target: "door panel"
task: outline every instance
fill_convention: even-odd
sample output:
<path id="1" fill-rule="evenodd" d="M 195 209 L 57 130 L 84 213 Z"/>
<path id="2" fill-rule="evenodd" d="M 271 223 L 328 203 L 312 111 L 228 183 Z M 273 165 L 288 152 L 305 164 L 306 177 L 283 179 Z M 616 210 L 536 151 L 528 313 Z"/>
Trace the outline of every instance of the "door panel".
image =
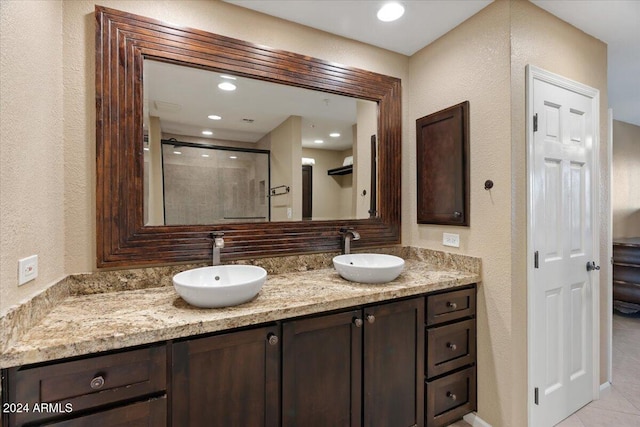
<path id="1" fill-rule="evenodd" d="M 424 426 L 423 394 L 424 388 L 424 298 L 415 298 L 408 300 L 365 308 L 364 347 L 364 427 L 383 427 L 392 426 L 401 427 Z"/>
<path id="2" fill-rule="evenodd" d="M 591 98 L 576 92 L 542 80 L 533 79 L 533 113 L 537 115 L 538 131 L 533 132 L 531 196 L 532 229 L 531 233 L 534 250 L 540 253 L 538 268 L 533 268 L 533 294 L 532 354 L 532 385 L 540 389 L 538 408 L 534 408 L 533 418 L 536 426 L 552 426 L 592 400 L 593 396 L 593 280 L 585 265 L 596 258 L 593 245 L 592 189 L 593 142 L 595 129 Z"/>
<path id="3" fill-rule="evenodd" d="M 283 330 L 282 423 L 283 427 L 295 427 L 299 426 L 314 427 L 334 426 L 339 427 L 359 427 L 361 423 L 362 327 L 355 326 L 354 319 L 361 319 L 361 311 L 356 310 L 347 312 L 306 319 L 290 321 L 283 324 Z"/>
<path id="4" fill-rule="evenodd" d="M 250 426 L 275 427 L 279 425 L 279 388 L 280 344 L 269 344 L 269 336 L 277 336 L 279 329 L 275 326 L 265 327 L 178 342 L 173 344 L 172 375 L 173 373 L 172 416 L 174 426 L 205 427 Z"/>

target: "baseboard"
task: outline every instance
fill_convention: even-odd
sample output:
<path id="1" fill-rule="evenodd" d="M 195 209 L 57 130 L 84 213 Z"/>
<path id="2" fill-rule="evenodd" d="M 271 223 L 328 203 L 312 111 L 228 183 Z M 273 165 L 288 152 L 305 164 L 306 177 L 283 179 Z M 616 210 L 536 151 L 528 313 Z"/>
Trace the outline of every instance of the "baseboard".
<path id="1" fill-rule="evenodd" d="M 490 424 L 480 418 L 475 412 L 470 412 L 472 413 L 467 414 L 463 417 L 464 421 L 471 425 L 473 427 L 492 427 Z"/>
<path id="2" fill-rule="evenodd" d="M 611 387 L 611 383 L 608 381 L 606 381 L 606 382 L 600 385 L 600 392 L 604 391 L 609 388 Z"/>

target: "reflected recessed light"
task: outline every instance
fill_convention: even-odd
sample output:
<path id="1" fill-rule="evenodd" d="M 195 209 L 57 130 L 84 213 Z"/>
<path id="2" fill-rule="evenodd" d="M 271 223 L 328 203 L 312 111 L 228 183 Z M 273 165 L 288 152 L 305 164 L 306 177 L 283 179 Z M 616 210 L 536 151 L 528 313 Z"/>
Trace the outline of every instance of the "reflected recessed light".
<path id="1" fill-rule="evenodd" d="M 202 154 L 201 156 L 204 158 L 206 158 L 211 157 L 207 154 Z"/>
<path id="2" fill-rule="evenodd" d="M 206 131 L 202 131 L 203 136 L 204 135 L 208 135 L 207 136 L 213 135 L 213 132 L 212 131 L 204 130 Z"/>
<path id="3" fill-rule="evenodd" d="M 231 80 L 236 80 L 236 77 L 235 77 L 228 75 L 220 75 L 221 78 Z"/>
<path id="4" fill-rule="evenodd" d="M 237 159 L 237 156 L 231 156 L 228 158 L 233 159 Z"/>
<path id="5" fill-rule="evenodd" d="M 401 4 L 394 2 L 386 4 L 380 8 L 377 14 L 378 19 L 384 22 L 389 22 L 394 21 L 400 18 L 404 13 L 404 8 Z"/>
<path id="6" fill-rule="evenodd" d="M 234 83 L 227 82 L 223 82 L 218 85 L 219 90 L 220 89 L 226 91 L 232 91 L 236 90 L 236 85 L 232 84 Z"/>
<path id="7" fill-rule="evenodd" d="M 315 140 L 313 142 L 317 144 L 321 144 L 325 142 L 324 141 L 320 139 Z"/>
<path id="8" fill-rule="evenodd" d="M 144 147 L 143 150 L 146 151 L 150 151 L 150 148 L 146 147 Z"/>
<path id="9" fill-rule="evenodd" d="M 341 134 L 336 132 L 329 134 L 330 137 L 336 138 L 341 136 Z"/>
<path id="10" fill-rule="evenodd" d="M 180 151 L 173 151 L 173 154 L 179 155 L 183 153 Z"/>
<path id="11" fill-rule="evenodd" d="M 222 118 L 221 116 L 217 115 L 209 115 L 208 118 L 212 120 L 221 120 Z"/>

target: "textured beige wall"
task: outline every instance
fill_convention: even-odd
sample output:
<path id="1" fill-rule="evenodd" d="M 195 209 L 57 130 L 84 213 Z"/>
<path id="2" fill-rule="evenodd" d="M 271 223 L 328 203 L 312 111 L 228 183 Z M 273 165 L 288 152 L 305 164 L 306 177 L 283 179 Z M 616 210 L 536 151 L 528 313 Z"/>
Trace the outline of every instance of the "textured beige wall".
<path id="1" fill-rule="evenodd" d="M 410 60 L 409 105 L 409 119 L 404 125 L 410 132 L 403 148 L 403 161 L 407 165 L 403 175 L 403 181 L 409 184 L 403 187 L 403 242 L 410 245 L 467 254 L 482 257 L 482 282 L 478 296 L 478 415 L 494 426 L 507 425 L 513 400 L 511 385 L 511 266 L 511 171 L 508 159 L 510 155 L 509 34 L 509 3 L 498 0 L 450 32 L 412 56 Z M 466 100 L 470 102 L 470 155 L 471 159 L 470 196 L 470 227 L 459 227 L 416 224 L 417 201 L 416 164 L 416 137 L 415 120 Z M 461 245 L 459 249 L 442 246 L 442 232 L 459 233 Z M 484 190 L 484 182 L 491 178 L 496 186 L 489 192 Z"/>
<path id="2" fill-rule="evenodd" d="M 498 0 L 435 42 L 410 58 L 410 120 L 404 125 L 411 130 L 402 155 L 410 164 L 403 177 L 409 184 L 403 190 L 403 241 L 412 245 L 475 255 L 483 259 L 483 278 L 478 301 L 478 400 L 478 415 L 494 426 L 527 425 L 526 257 L 525 65 L 532 64 L 600 89 L 601 158 L 606 160 L 606 68 L 606 45 L 523 0 Z M 470 228 L 416 225 L 415 119 L 465 100 L 470 100 L 471 154 L 471 207 Z M 460 233 L 460 249 L 444 248 L 441 243 L 443 231 Z M 603 242 L 600 261 L 603 293 L 607 268 L 605 247 Z M 600 167 L 601 190 L 608 188 L 606 164 Z M 601 330 L 603 346 L 607 343 L 605 324 L 606 308 L 603 304 Z M 608 193 L 602 190 L 600 217 L 605 217 Z M 483 182 L 490 178 L 496 184 L 491 191 L 483 190 Z M 601 225 L 601 241 L 606 242 L 606 222 Z M 601 350 L 601 365 L 606 366 L 606 354 L 604 346 Z"/>
<path id="3" fill-rule="evenodd" d="M 0 315 L 4 314 L 10 305 L 30 297 L 65 276 L 64 259 L 65 236 L 64 183 L 63 85 L 63 48 L 62 19 L 63 7 L 61 2 L 37 2 L 1 1 L 0 6 L 0 200 Z M 18 259 L 35 254 L 40 258 L 38 278 L 18 288 Z"/>
<path id="4" fill-rule="evenodd" d="M 613 231 L 613 238 L 640 237 L 640 126 L 614 120 L 613 127 L 612 191 Z"/>
<path id="5" fill-rule="evenodd" d="M 97 1 L 78 0 L 58 2 L 50 1 L 4 1 L 0 3 L 2 18 L 2 56 L 1 177 L 2 215 L 1 220 L 0 315 L 9 307 L 51 285 L 66 274 L 94 271 L 96 254 L 95 217 L 95 34 L 94 9 L 96 4 L 208 31 L 393 76 L 407 80 L 408 57 L 257 13 L 218 1 Z M 17 259 L 36 253 L 40 255 L 40 275 L 37 280 L 23 287 L 17 288 Z"/>
<path id="6" fill-rule="evenodd" d="M 499 0 L 410 58 L 215 1 L 138 1 L 116 0 L 99 2 L 105 6 L 398 77 L 403 80 L 403 243 L 442 250 L 442 231 L 460 233 L 461 248 L 447 250 L 483 257 L 483 281 L 479 294 L 478 323 L 478 361 L 479 415 L 494 426 L 526 425 L 526 230 L 524 126 L 524 65 L 530 63 L 601 89 L 600 106 L 606 109 L 606 46 L 525 1 Z M 58 2 L 0 2 L 2 14 L 1 171 L 1 249 L 0 314 L 11 305 L 45 287 L 63 275 L 95 270 L 95 200 L 94 1 L 81 0 Z M 415 119 L 465 100 L 470 100 L 471 128 L 471 227 L 442 227 L 416 224 Z M 18 257 L 41 253 L 41 276 L 35 284 L 17 290 L 15 266 Z M 601 150 L 606 159 L 606 114 L 601 113 Z M 30 150 L 25 161 L 16 149 L 35 145 L 41 151 Z M 483 189 L 485 179 L 495 180 L 495 188 L 489 192 Z M 23 189 L 35 190 L 36 197 L 26 198 Z M 30 169 L 19 169 L 26 161 L 35 166 Z"/>

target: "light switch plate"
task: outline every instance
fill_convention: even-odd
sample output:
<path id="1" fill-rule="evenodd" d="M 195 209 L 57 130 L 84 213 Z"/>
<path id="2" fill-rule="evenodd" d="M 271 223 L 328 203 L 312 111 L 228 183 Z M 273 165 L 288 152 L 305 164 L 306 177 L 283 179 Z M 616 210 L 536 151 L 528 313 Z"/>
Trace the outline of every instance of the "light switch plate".
<path id="1" fill-rule="evenodd" d="M 456 247 L 460 247 L 459 234 L 447 233 L 443 233 L 443 242 L 442 242 L 444 246 Z"/>
<path id="2" fill-rule="evenodd" d="M 32 256 L 25 258 L 19 260 L 18 270 L 18 286 L 22 285 L 30 281 L 35 279 L 38 275 L 38 256 L 33 254 Z"/>

